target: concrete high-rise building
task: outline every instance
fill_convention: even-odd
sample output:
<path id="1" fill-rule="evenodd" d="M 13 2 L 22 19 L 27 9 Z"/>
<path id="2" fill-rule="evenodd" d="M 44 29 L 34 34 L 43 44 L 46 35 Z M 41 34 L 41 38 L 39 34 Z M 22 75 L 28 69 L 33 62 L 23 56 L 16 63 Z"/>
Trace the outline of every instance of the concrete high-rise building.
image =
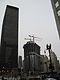
<path id="1" fill-rule="evenodd" d="M 53 10 L 55 17 L 57 27 L 59 35 L 60 38 L 60 0 L 51 0 Z"/>
<path id="2" fill-rule="evenodd" d="M 24 57 L 30 54 L 28 53 L 30 52 L 34 52 L 38 54 L 39 56 L 40 54 L 40 46 L 39 46 L 35 43 L 28 41 L 30 42 L 28 42 L 23 46 L 24 50 Z"/>
<path id="3" fill-rule="evenodd" d="M 38 74 L 40 71 L 40 46 L 39 46 L 35 43 L 31 42 L 28 42 L 23 46 L 24 50 L 24 71 L 27 73 L 29 73 L 33 72 L 34 74 Z"/>
<path id="4" fill-rule="evenodd" d="M 38 55 L 38 54 L 34 52 L 30 52 L 30 54 L 24 58 L 24 68 L 25 72 L 28 72 L 26 73 L 31 72 L 29 73 L 33 72 L 34 74 L 38 74 L 40 71 L 40 55 Z"/>
<path id="5" fill-rule="evenodd" d="M 18 11 L 19 9 L 15 7 L 7 5 L 4 17 L 2 29 L 1 43 L 1 47 L 0 60 L 0 65 L 3 66 L 10 68 L 13 67 L 14 68 L 18 67 Z"/>
<path id="6" fill-rule="evenodd" d="M 57 63 L 58 63 L 57 57 L 55 53 L 51 50 L 51 54 L 50 52 L 51 56 L 52 65 L 54 66 L 54 71 L 57 71 L 58 69 Z"/>
<path id="7" fill-rule="evenodd" d="M 44 72 L 44 55 L 40 55 L 40 71 L 43 72 Z"/>

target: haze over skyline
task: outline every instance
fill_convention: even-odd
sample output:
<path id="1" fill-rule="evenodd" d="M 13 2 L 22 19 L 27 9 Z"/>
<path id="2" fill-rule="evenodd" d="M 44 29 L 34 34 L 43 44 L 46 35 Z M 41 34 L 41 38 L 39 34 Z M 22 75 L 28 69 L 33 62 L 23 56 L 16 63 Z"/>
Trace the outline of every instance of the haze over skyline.
<path id="1" fill-rule="evenodd" d="M 22 55 L 22 57 L 24 53 L 23 52 L 23 46 L 27 41 L 23 38 L 28 38 L 28 35 L 33 35 L 34 33 L 34 37 L 35 36 L 43 39 L 41 40 L 36 39 L 35 42 L 41 46 L 41 54 L 43 54 L 43 52 L 46 48 L 46 44 L 47 44 L 51 43 L 52 45 L 52 49 L 56 54 L 59 60 L 60 60 L 60 42 L 57 29 L 55 20 L 52 7 L 51 2 L 50 0 L 45 0 L 47 1 L 43 0 L 17 0 L 19 1 L 15 0 L 9 0 L 9 1 L 7 0 L 3 1 L 5 0 L 1 0 L 0 3 L 0 35 L 1 33 L 2 27 L 4 14 L 6 7 L 6 5 L 9 5 L 14 6 L 19 8 L 19 50 L 18 48 L 19 55 Z M 0 37 L 1 39 L 1 34 Z"/>

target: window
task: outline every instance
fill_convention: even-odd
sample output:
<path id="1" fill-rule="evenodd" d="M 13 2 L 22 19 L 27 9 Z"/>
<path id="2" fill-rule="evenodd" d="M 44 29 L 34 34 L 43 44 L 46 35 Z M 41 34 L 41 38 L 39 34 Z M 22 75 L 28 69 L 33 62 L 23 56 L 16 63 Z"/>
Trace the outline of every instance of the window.
<path id="1" fill-rule="evenodd" d="M 60 15 L 60 11 L 59 9 L 57 13 L 58 15 L 59 17 Z"/>
<path id="2" fill-rule="evenodd" d="M 56 9 L 59 5 L 58 0 L 55 4 Z"/>

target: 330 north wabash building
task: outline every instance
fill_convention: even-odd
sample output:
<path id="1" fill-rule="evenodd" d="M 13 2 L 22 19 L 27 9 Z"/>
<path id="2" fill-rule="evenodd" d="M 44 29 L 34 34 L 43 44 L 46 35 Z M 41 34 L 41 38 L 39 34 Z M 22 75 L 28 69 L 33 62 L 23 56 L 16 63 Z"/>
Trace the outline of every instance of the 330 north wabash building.
<path id="1" fill-rule="evenodd" d="M 51 0 L 52 6 L 54 13 L 56 21 L 57 29 L 58 29 L 59 39 L 60 37 L 60 0 Z"/>
<path id="2" fill-rule="evenodd" d="M 0 65 L 3 66 L 7 67 L 8 68 L 12 68 L 10 67 L 15 68 L 17 68 L 18 64 L 18 15 L 19 9 L 15 7 L 7 5 L 4 18 L 2 27 L 2 31 L 1 42 L 1 47 L 0 60 Z"/>

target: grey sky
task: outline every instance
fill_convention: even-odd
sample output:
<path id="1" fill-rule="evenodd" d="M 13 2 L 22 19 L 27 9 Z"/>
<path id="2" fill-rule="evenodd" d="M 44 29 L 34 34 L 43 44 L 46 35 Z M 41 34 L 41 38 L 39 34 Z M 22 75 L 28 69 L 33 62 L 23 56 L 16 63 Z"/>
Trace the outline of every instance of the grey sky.
<path id="1" fill-rule="evenodd" d="M 7 4 L 9 4 L 13 6 L 19 7 L 20 12 L 19 13 L 19 55 L 23 55 L 23 46 L 27 41 L 23 39 L 26 37 L 28 37 L 29 34 L 32 35 L 34 34 L 36 37 L 42 38 L 42 41 L 41 41 L 37 39 L 35 40 L 37 44 L 39 44 L 41 47 L 41 52 L 42 54 L 44 49 L 45 51 L 45 47 L 47 43 L 52 43 L 52 49 L 56 54 L 59 60 L 60 58 L 60 41 L 58 37 L 58 34 L 56 25 L 54 16 L 50 0 L 8 0 L 10 1 L 6 0 L 0 0 L 0 31 L 2 27 L 3 18 L 5 10 Z"/>

